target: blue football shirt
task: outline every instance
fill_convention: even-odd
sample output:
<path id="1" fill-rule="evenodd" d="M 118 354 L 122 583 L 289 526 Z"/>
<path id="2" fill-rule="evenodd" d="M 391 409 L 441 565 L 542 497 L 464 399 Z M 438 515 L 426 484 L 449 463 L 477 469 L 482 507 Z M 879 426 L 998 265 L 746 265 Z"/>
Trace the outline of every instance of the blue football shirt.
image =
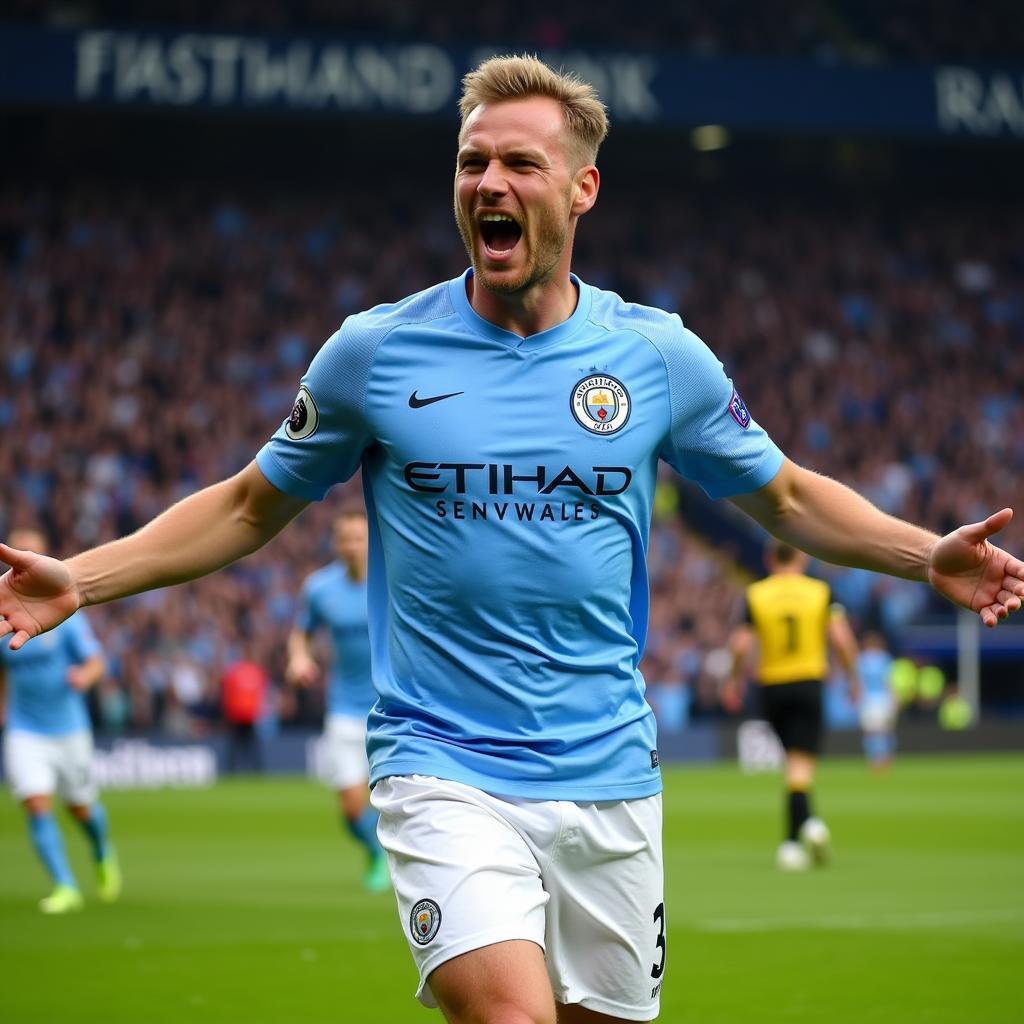
<path id="1" fill-rule="evenodd" d="M 333 657 L 328 680 L 326 705 L 328 714 L 338 714 L 365 719 L 376 698 L 371 672 L 366 581 L 351 581 L 343 564 L 335 562 L 311 574 L 304 583 L 300 596 L 295 628 L 310 634 L 324 627 L 329 633 Z"/>
<path id="2" fill-rule="evenodd" d="M 52 630 L 37 637 L 17 651 L 10 651 L 9 642 L 0 642 L 0 663 L 5 671 L 7 690 L 7 724 L 9 729 L 49 735 L 63 735 L 91 728 L 84 695 L 69 685 L 67 675 L 68 669 L 101 653 L 100 645 L 83 612 L 79 611 Z"/>
<path id="3" fill-rule="evenodd" d="M 862 685 L 862 699 L 884 696 L 891 696 L 890 679 L 893 658 L 887 651 L 874 649 L 862 651 L 858 657 L 858 670 Z"/>
<path id="4" fill-rule="evenodd" d="M 348 318 L 317 354 L 303 380 L 291 415 L 256 458 L 269 482 L 295 496 L 315 501 L 361 466 L 370 524 L 369 618 L 377 701 L 368 719 L 371 783 L 390 775 L 421 773 L 458 781 L 498 795 L 588 801 L 643 797 L 661 791 L 654 723 L 638 667 L 648 622 L 646 547 L 659 457 L 717 497 L 752 491 L 768 483 L 781 467 L 782 455 L 750 415 L 715 356 L 675 315 L 629 303 L 577 280 L 578 306 L 568 321 L 524 339 L 487 321 L 473 311 L 466 294 L 468 272 L 460 278 Z"/>

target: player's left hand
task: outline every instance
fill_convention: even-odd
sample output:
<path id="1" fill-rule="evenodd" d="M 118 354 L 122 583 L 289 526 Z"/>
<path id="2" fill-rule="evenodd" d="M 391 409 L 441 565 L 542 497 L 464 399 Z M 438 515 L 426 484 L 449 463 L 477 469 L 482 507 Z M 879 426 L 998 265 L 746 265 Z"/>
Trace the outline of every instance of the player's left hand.
<path id="1" fill-rule="evenodd" d="M 0 542 L 0 559 L 11 567 L 0 578 L 0 638 L 13 633 L 9 649 L 15 651 L 22 647 L 29 639 L 53 628 L 71 616 L 82 605 L 82 597 L 75 579 L 65 563 L 57 559 L 27 550 L 15 549 Z"/>
<path id="2" fill-rule="evenodd" d="M 87 690 L 91 684 L 92 678 L 85 666 L 80 665 L 73 665 L 67 669 L 66 678 L 68 685 L 77 691 L 81 692 Z"/>
<path id="3" fill-rule="evenodd" d="M 933 548 L 928 565 L 928 582 L 940 593 L 955 603 L 979 614 L 983 623 L 993 628 L 999 621 L 1020 608 L 1024 594 L 1024 563 L 989 542 L 988 538 L 1009 524 L 1013 514 L 1011 509 L 1005 508 L 981 522 L 963 526 L 942 538 Z"/>

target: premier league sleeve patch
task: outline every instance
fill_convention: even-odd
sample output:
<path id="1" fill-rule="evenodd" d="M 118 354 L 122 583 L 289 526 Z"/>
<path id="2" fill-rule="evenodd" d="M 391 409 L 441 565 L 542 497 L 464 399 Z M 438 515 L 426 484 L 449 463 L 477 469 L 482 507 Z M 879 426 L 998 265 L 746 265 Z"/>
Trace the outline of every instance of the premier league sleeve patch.
<path id="1" fill-rule="evenodd" d="M 418 901 L 412 909 L 410 916 L 410 932 L 415 942 L 420 945 L 427 945 L 436 935 L 441 923 L 441 912 L 437 903 L 433 899 L 425 898 Z"/>
<path id="2" fill-rule="evenodd" d="M 299 441 L 309 437 L 315 432 L 318 426 L 319 416 L 316 404 L 306 385 L 301 385 L 297 395 L 289 418 L 285 427 L 285 432 L 288 438 L 294 441 Z"/>
<path id="3" fill-rule="evenodd" d="M 741 428 L 747 429 L 751 421 L 751 416 L 743 400 L 734 388 L 729 404 L 729 412 Z"/>

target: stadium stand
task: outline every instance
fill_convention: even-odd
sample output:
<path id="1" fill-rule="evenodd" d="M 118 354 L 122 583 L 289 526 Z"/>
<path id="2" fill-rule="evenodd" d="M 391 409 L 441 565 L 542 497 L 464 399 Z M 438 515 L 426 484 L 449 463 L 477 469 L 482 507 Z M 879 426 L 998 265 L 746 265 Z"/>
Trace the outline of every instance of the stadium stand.
<path id="1" fill-rule="evenodd" d="M 243 0 L 214 4 L 193 0 L 13 0 L 5 5 L 5 21 L 78 29 L 95 25 L 203 28 L 239 32 L 327 31 L 429 40 L 441 44 L 466 41 L 532 49 L 590 46 L 648 50 L 673 50 L 698 56 L 747 55 L 810 59 L 822 64 L 849 63 L 871 65 L 888 61 L 923 63 L 956 60 L 988 61 L 1013 57 L 1024 49 L 1024 25 L 1012 0 L 989 0 L 983 12 L 951 0 L 789 0 L 768 5 L 726 0 L 711 5 L 690 1 L 640 7 L 626 0 L 575 0 L 553 4 L 545 0 L 526 0 L 513 6 L 494 4 L 464 5 L 451 0 L 437 0 L 433 3 L 311 0 Z"/>
<path id="2" fill-rule="evenodd" d="M 18 483 L 0 493 L 0 534 L 16 523 L 41 522 L 68 552 L 132 531 L 174 499 L 242 467 L 288 410 L 298 378 L 318 345 L 349 312 L 411 292 L 463 267 L 461 247 L 444 205 L 412 203 L 399 189 L 384 213 L 367 192 L 269 199 L 242 191 L 219 197 L 184 186 L 158 193 L 7 187 L 0 195 L 0 357 L 9 386 L 0 391 L 0 427 L 19 424 L 27 442 L 0 447 L 0 478 Z M 925 198 L 894 213 L 863 204 L 818 209 L 791 201 L 755 211 L 739 196 L 712 209 L 661 192 L 647 198 L 660 213 L 638 230 L 635 203 L 611 190 L 581 230 L 577 266 L 582 278 L 641 302 L 680 310 L 687 324 L 707 337 L 739 382 L 753 412 L 794 459 L 847 479 L 887 510 L 944 530 L 1006 503 L 1006 481 L 1024 473 L 1024 366 L 1012 355 L 1024 332 L 1024 233 L 980 201 L 933 208 Z M 327 502 L 259 554 L 206 581 L 97 608 L 91 615 L 106 646 L 119 692 L 107 687 L 99 704 L 101 726 L 193 732 L 216 716 L 216 680 L 244 646 L 278 681 L 299 580 L 331 556 L 322 544 L 333 507 Z M 659 683 L 691 682 L 696 713 L 715 709 L 715 660 L 736 606 L 741 581 L 726 554 L 695 539 L 671 513 L 657 523 L 650 543 L 654 609 L 646 668 Z M 859 574 L 839 574 L 833 584 L 857 621 L 897 630 L 929 601 L 927 590 Z M 283 706 L 283 713 L 310 721 L 318 708 Z M 1007 547 L 1024 547 L 1020 522 L 1006 536 Z"/>

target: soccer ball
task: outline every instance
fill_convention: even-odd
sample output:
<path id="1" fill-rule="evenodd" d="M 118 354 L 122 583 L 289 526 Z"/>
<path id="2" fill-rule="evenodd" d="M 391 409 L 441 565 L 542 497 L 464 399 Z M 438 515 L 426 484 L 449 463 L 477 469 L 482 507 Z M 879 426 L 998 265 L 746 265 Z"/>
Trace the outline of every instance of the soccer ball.
<path id="1" fill-rule="evenodd" d="M 780 870 L 790 872 L 798 872 L 808 870 L 812 861 L 807 851 L 800 843 L 793 841 L 786 841 L 781 844 L 778 850 L 776 861 Z"/>

